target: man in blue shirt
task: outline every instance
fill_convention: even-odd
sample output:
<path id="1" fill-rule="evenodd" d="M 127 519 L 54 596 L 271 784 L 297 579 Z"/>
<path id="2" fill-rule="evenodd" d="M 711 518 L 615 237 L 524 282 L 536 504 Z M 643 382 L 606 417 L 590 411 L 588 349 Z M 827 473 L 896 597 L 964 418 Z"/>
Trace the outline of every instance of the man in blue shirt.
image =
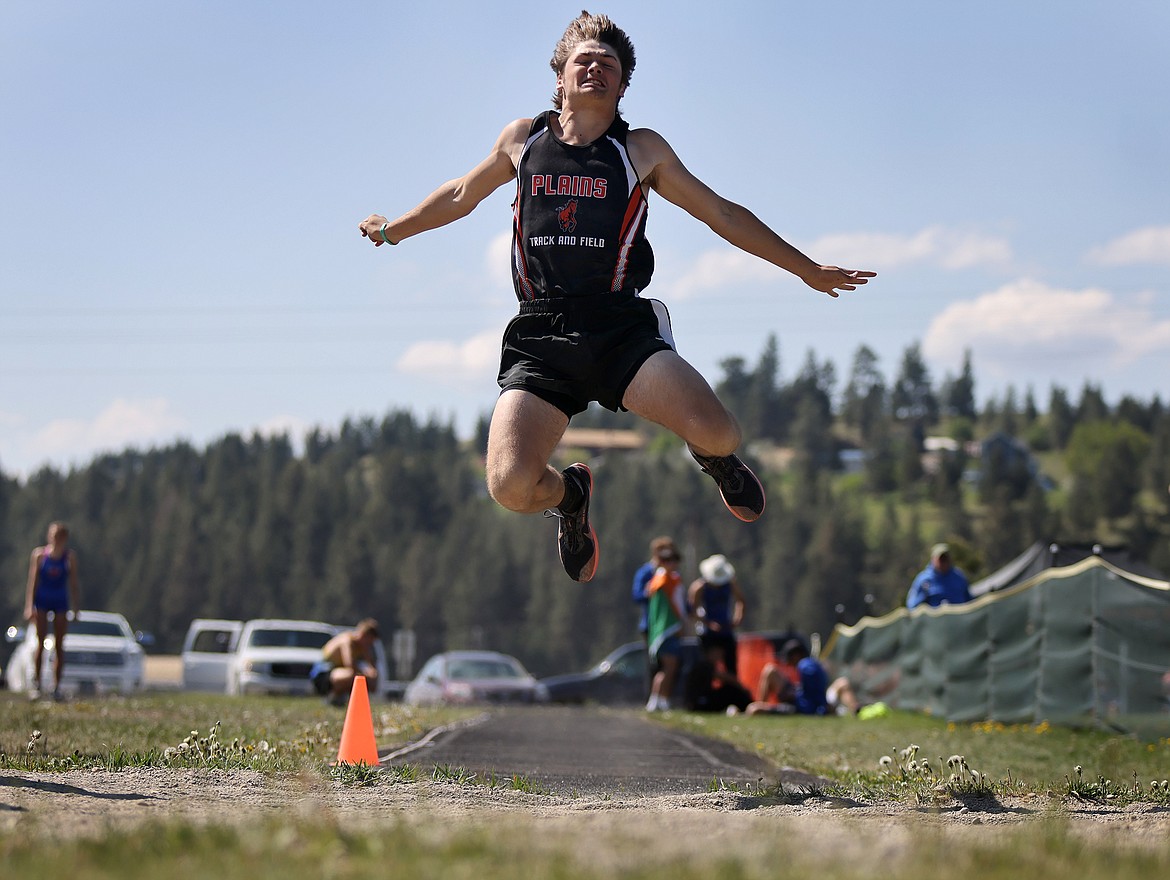
<path id="1" fill-rule="evenodd" d="M 639 606 L 638 631 L 644 642 L 648 643 L 648 614 L 649 596 L 647 590 L 650 581 L 660 565 L 660 558 L 669 555 L 680 555 L 673 539 L 668 536 L 659 536 L 650 541 L 650 559 L 639 567 L 634 574 L 632 585 L 632 601 Z M 645 683 L 648 694 L 652 680 L 657 670 L 647 650 L 647 664 Z"/>
<path id="2" fill-rule="evenodd" d="M 634 574 L 632 585 L 632 601 L 640 607 L 638 629 L 641 636 L 645 639 L 647 631 L 647 611 L 649 598 L 647 592 L 648 583 L 660 565 L 659 557 L 669 553 L 678 555 L 678 550 L 673 539 L 667 536 L 661 536 L 653 539 L 650 543 L 650 559 L 639 567 Z"/>
<path id="3" fill-rule="evenodd" d="M 748 714 L 794 714 L 823 716 L 850 713 L 856 714 L 860 705 L 855 692 L 845 676 L 841 676 L 830 682 L 825 667 L 816 659 L 810 656 L 809 650 L 800 639 L 789 639 L 781 649 L 780 654 L 787 666 L 795 670 L 797 678 L 793 680 L 775 663 L 768 663 L 761 672 L 758 700 L 749 704 L 744 711 Z"/>
<path id="4" fill-rule="evenodd" d="M 953 566 L 948 545 L 942 542 L 932 548 L 930 564 L 916 576 L 908 593 L 906 603 L 907 608 L 912 609 L 924 603 L 932 607 L 937 607 L 942 604 L 961 604 L 971 600 L 968 580 L 961 570 Z"/>

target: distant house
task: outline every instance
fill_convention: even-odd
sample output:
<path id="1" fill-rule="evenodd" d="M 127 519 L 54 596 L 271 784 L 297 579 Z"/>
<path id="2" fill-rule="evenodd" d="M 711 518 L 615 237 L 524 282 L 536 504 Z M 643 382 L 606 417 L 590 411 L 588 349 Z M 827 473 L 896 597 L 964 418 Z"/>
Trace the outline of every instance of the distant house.
<path id="1" fill-rule="evenodd" d="M 929 436 L 924 439 L 923 445 L 926 452 L 957 452 L 960 447 L 960 442 L 951 437 Z"/>
<path id="2" fill-rule="evenodd" d="M 1003 464 L 1009 467 L 1021 466 L 1033 472 L 1037 467 L 1026 444 L 1003 432 L 995 432 L 982 441 L 980 445 L 980 459 L 985 463 L 991 461 L 995 456 L 999 456 Z"/>
<path id="3" fill-rule="evenodd" d="M 645 438 L 635 430 L 578 428 L 569 427 L 565 431 L 558 447 L 560 449 L 582 449 L 596 454 L 611 451 L 634 451 L 642 449 L 646 442 Z"/>
<path id="4" fill-rule="evenodd" d="M 858 448 L 851 447 L 842 449 L 838 452 L 838 460 L 841 471 L 845 474 L 856 474 L 864 471 L 866 456 L 865 450 Z"/>
<path id="5" fill-rule="evenodd" d="M 1039 464 L 1025 443 L 1003 432 L 995 432 L 983 440 L 979 445 L 980 470 L 975 473 L 976 480 L 994 464 L 998 467 L 1001 472 L 1024 474 L 1036 482 L 1046 491 L 1051 490 L 1055 485 L 1052 480 L 1041 472 Z"/>
<path id="6" fill-rule="evenodd" d="M 938 472 L 940 465 L 940 460 L 946 455 L 952 455 L 960 451 L 960 443 L 953 438 L 938 436 L 927 436 L 923 442 L 923 450 L 920 460 L 923 471 L 928 474 L 933 474 Z"/>

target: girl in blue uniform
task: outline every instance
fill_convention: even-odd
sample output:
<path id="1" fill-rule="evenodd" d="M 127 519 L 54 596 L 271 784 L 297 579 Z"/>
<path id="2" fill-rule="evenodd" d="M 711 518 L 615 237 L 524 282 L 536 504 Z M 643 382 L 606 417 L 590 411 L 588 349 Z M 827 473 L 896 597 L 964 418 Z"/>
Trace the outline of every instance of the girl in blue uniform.
<path id="1" fill-rule="evenodd" d="M 35 686 L 30 695 L 34 698 L 40 695 L 44 645 L 49 627 L 49 616 L 51 613 L 55 644 L 54 681 L 53 697 L 60 699 L 60 687 L 64 665 L 64 639 L 67 631 L 70 611 L 75 619 L 78 614 L 78 569 L 76 553 L 68 546 L 69 530 L 63 522 L 53 522 L 48 526 L 47 545 L 32 550 L 27 584 L 24 616 L 27 621 L 35 624 L 37 635 L 35 658 Z"/>

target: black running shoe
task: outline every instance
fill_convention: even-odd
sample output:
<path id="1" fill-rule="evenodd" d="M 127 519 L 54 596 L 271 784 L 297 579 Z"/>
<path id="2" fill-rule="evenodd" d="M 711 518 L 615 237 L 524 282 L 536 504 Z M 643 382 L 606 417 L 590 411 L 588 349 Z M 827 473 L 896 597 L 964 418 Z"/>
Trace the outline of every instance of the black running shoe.
<path id="1" fill-rule="evenodd" d="M 765 495 L 763 487 L 752 471 L 734 454 L 723 457 L 710 457 L 702 456 L 691 450 L 691 454 L 700 465 L 702 470 L 713 478 L 717 484 L 725 504 L 730 512 L 740 520 L 746 522 L 753 522 L 761 516 L 765 507 Z"/>
<path id="2" fill-rule="evenodd" d="M 573 481 L 583 499 L 575 512 L 567 513 L 558 508 L 546 511 L 545 515 L 559 517 L 558 534 L 559 555 L 566 572 L 574 581 L 589 582 L 595 574 L 599 557 L 599 548 L 596 535 L 588 519 L 590 496 L 592 489 L 592 475 L 588 467 L 581 463 L 575 463 L 562 471 L 565 481 Z"/>

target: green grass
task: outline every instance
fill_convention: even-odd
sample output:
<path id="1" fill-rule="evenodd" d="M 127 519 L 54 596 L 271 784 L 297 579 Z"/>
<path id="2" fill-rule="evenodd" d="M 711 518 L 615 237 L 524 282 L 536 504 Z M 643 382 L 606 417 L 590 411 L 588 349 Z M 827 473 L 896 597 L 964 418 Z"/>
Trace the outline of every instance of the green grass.
<path id="1" fill-rule="evenodd" d="M 0 693 L 0 768 L 47 771 L 75 768 L 102 768 L 168 766 L 244 769 L 273 772 L 319 769 L 336 759 L 345 712 L 315 699 L 249 697 L 244 699 L 208 694 L 160 692 L 128 697 L 107 697 L 62 703 L 30 702 L 20 694 Z M 476 714 L 467 710 L 417 710 L 397 704 L 376 702 L 371 706 L 377 740 L 381 749 L 405 744 L 433 727 Z"/>
<path id="2" fill-rule="evenodd" d="M 1134 736 L 1053 726 L 1046 723 L 1005 726 L 997 723 L 955 724 L 912 713 L 893 712 L 885 717 L 864 721 L 851 717 L 733 716 L 669 713 L 666 722 L 689 731 L 733 742 L 745 750 L 754 751 L 781 766 L 795 767 L 834 781 L 839 791 L 872 800 L 928 800 L 940 785 L 962 794 L 1016 795 L 1083 794 L 1119 804 L 1141 802 L 1170 806 L 1170 793 L 1162 784 L 1170 775 L 1170 737 L 1146 742 Z M 961 757 L 965 766 L 962 773 L 951 759 Z M 913 755 L 904 754 L 912 745 L 917 747 Z"/>
<path id="3" fill-rule="evenodd" d="M 899 784 L 909 781 L 951 783 L 948 758 L 963 757 L 966 767 L 963 785 L 972 786 L 970 771 L 1000 794 L 1058 794 L 1102 792 L 1118 802 L 1145 801 L 1161 804 L 1169 800 L 1159 783 L 1170 775 L 1170 738 L 1146 741 L 1130 736 L 1047 725 L 955 724 L 901 711 L 876 719 L 710 715 L 676 712 L 658 717 L 679 728 L 731 742 L 781 765 L 802 769 L 873 799 L 900 799 L 924 787 Z M 163 767 L 199 767 L 284 772 L 325 769 L 336 757 L 345 713 L 313 699 L 265 698 L 240 699 L 214 695 L 161 692 L 63 703 L 29 702 L 17 694 L 0 693 L 0 768 L 46 771 L 76 768 Z M 476 714 L 479 710 L 415 709 L 398 704 L 375 702 L 373 706 L 376 739 L 383 750 L 409 742 L 431 728 Z M 424 769 L 434 779 L 502 785 L 498 779 L 480 780 L 463 768 L 437 767 Z M 517 790 L 534 790 L 522 779 L 506 783 Z M 902 752 L 917 745 L 915 757 L 903 759 Z M 1112 792 L 1101 788 L 1102 780 L 1111 783 Z"/>

